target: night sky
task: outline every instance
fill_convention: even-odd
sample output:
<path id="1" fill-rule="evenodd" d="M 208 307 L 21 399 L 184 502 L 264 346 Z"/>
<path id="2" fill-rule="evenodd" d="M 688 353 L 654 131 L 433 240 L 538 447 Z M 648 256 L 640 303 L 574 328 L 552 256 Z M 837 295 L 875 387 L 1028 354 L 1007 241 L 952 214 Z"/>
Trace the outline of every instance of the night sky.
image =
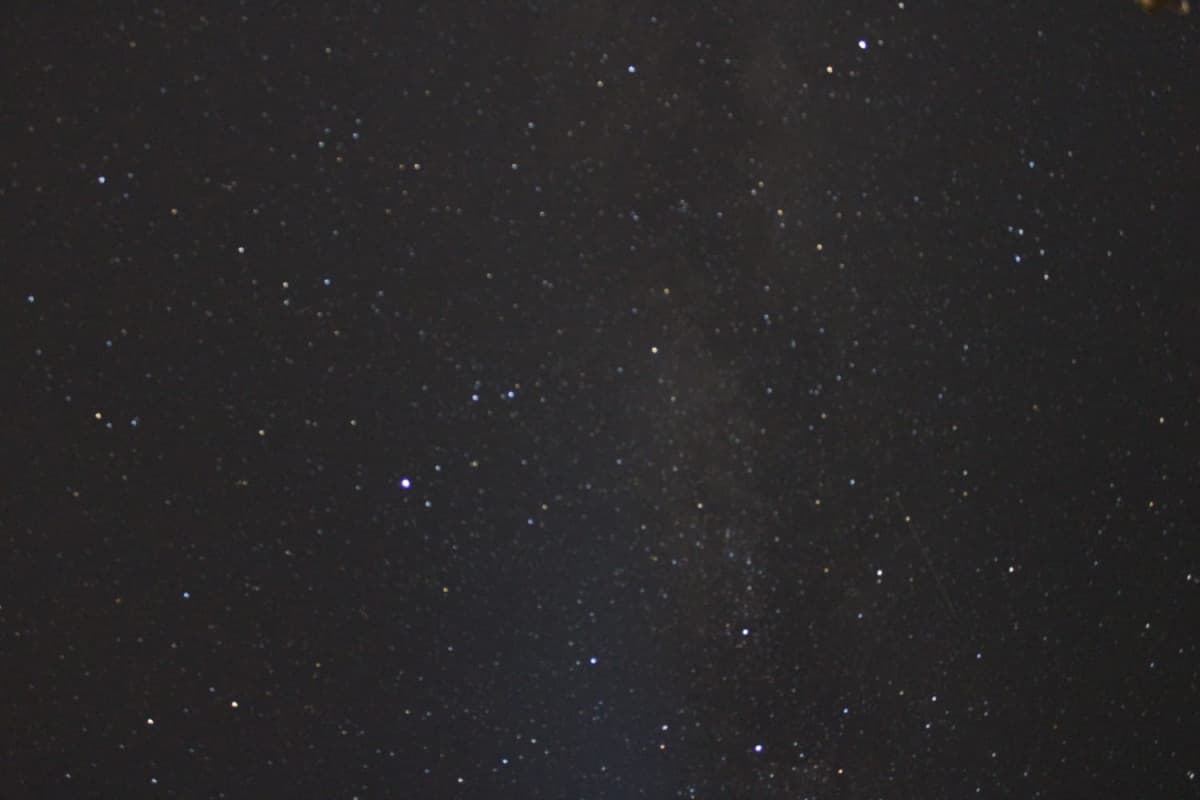
<path id="1" fill-rule="evenodd" d="M 374 4 L 19 3 L 0 31 L 0 235 L 4 473 L 0 517 L 0 798 L 710 798 L 1200 798 L 1200 529 L 1200 20 L 1117 0 L 985 5 L 947 2 L 529 2 Z"/>

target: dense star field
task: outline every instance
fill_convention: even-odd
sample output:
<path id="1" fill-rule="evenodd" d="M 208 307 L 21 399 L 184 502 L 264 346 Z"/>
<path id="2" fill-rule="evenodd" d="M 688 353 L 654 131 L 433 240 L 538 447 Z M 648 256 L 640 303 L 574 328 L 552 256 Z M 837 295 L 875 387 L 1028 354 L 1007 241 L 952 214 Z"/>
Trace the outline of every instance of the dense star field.
<path id="1" fill-rule="evenodd" d="M 1200 19 L 1128 0 L 987 8 L 932 1 L 509 4 L 21 4 L 0 33 L 0 263 L 5 340 L 4 489 L 0 494 L 0 797 L 248 798 L 982 798 L 1199 797 L 1197 617 L 1200 613 Z"/>

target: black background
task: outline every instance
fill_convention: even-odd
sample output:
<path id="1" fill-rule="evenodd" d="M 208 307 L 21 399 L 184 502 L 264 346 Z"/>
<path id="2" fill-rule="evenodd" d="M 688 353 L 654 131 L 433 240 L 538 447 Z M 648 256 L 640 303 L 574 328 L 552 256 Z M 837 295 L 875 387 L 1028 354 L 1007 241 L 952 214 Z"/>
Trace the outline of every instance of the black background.
<path id="1" fill-rule="evenodd" d="M 1197 682 L 1200 287 L 1200 59 L 1196 18 L 1145 14 L 1125 1 L 976 5 L 937 3 L 580 3 L 23 5 L 3 25 L 0 196 L 5 474 L 0 510 L 0 786 L 5 797 L 681 798 L 1195 797 Z"/>

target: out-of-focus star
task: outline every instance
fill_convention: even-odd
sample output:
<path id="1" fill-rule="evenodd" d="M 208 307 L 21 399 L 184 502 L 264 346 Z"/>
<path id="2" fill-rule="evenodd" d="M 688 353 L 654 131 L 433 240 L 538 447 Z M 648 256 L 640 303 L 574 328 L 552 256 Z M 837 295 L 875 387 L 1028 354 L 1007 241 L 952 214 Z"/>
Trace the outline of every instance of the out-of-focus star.
<path id="1" fill-rule="evenodd" d="M 1190 13 L 1190 4 L 1189 0 L 1135 0 L 1138 6 L 1148 13 L 1156 13 L 1162 11 L 1166 11 L 1181 16 Z"/>

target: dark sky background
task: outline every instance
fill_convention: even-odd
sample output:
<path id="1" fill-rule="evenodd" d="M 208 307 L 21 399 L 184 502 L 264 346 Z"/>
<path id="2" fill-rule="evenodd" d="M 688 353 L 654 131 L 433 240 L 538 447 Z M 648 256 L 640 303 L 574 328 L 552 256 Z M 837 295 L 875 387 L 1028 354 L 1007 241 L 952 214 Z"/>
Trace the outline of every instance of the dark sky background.
<path id="1" fill-rule="evenodd" d="M 531 2 L 370 4 L 20 3 L 0 32 L 0 253 L 4 342 L 3 491 L 0 495 L 0 796 L 242 798 L 1179 798 L 1200 796 L 1197 618 L 1200 613 L 1200 20 L 1110 0 L 1041 4 L 716 2 Z"/>

